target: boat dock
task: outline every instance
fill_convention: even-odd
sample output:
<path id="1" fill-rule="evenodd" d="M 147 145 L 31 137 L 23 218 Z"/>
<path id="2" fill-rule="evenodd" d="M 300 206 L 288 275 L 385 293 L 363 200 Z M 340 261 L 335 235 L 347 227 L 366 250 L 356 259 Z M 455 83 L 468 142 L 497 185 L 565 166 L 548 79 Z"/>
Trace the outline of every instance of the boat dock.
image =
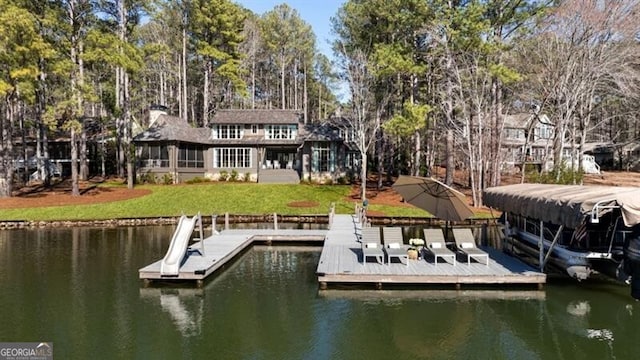
<path id="1" fill-rule="evenodd" d="M 254 243 L 291 242 L 317 243 L 323 247 L 316 272 L 321 290 L 335 284 L 369 284 L 378 289 L 394 285 L 429 285 L 452 286 L 459 290 L 462 286 L 496 286 L 521 285 L 536 286 L 540 289 L 546 281 L 546 275 L 537 271 L 520 261 L 496 250 L 484 248 L 489 254 L 489 264 L 473 262 L 469 264 L 459 255 L 456 265 L 440 261 L 436 265 L 429 256 L 419 260 L 408 260 L 407 264 L 390 263 L 363 262 L 360 241 L 361 225 L 356 215 L 334 215 L 328 230 L 257 229 L 247 230 L 224 230 L 192 244 L 188 247 L 177 274 L 168 276 L 161 273 L 161 259 L 139 270 L 139 278 L 148 281 L 196 280 L 200 286 L 206 278 L 220 269 Z"/>
<path id="2" fill-rule="evenodd" d="M 202 241 L 198 241 L 189 246 L 180 267 L 178 274 L 167 276 L 162 274 L 161 269 L 162 259 L 155 262 L 139 270 L 139 278 L 148 281 L 168 281 L 195 280 L 200 285 L 209 276 L 231 261 L 239 254 L 255 243 L 290 242 L 318 243 L 319 247 L 324 241 L 328 230 L 302 230 L 284 229 L 278 230 L 270 229 L 252 230 L 225 230 L 217 234 L 213 234 Z"/>

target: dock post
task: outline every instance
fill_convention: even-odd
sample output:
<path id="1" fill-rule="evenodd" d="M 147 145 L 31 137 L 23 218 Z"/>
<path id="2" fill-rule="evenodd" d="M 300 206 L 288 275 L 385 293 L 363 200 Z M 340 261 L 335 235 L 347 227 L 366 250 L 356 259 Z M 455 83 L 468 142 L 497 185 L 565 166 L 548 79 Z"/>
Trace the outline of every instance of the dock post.
<path id="1" fill-rule="evenodd" d="M 229 214 L 227 211 L 225 214 L 225 230 L 229 230 Z"/>
<path id="2" fill-rule="evenodd" d="M 203 258 L 205 256 L 204 239 L 204 233 L 203 228 L 202 217 L 200 212 L 199 211 L 197 215 L 198 219 L 197 221 L 199 225 L 199 235 L 201 248 L 200 250 L 200 254 Z"/>
<path id="3" fill-rule="evenodd" d="M 278 230 L 278 226 L 277 213 L 274 213 L 273 216 L 274 226 L 274 230 Z"/>
<path id="4" fill-rule="evenodd" d="M 217 229 L 216 231 L 217 223 L 217 215 L 213 214 L 212 215 L 212 235 L 217 234 Z"/>

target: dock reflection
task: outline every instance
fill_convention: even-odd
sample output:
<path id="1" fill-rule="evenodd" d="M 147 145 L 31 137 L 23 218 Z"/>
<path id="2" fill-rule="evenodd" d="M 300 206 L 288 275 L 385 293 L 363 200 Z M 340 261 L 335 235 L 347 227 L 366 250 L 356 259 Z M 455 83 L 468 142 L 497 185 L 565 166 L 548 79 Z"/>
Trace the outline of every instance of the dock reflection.
<path id="1" fill-rule="evenodd" d="M 204 310 L 204 289 L 200 288 L 140 288 L 140 298 L 144 300 L 159 304 L 163 311 L 167 312 L 171 317 L 176 327 L 181 333 L 185 337 L 201 335 Z"/>

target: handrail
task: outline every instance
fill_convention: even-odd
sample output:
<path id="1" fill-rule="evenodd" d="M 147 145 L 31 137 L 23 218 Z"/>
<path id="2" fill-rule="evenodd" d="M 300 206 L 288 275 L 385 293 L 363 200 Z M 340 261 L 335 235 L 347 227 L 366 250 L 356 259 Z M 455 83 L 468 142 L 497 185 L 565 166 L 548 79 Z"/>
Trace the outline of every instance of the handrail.
<path id="1" fill-rule="evenodd" d="M 596 203 L 593 207 L 591 211 L 590 220 L 591 223 L 595 224 L 599 223 L 599 210 L 602 209 L 613 209 L 621 207 L 618 205 L 602 205 L 600 204 L 612 202 L 616 200 L 614 199 L 609 199 L 607 200 L 602 200 Z"/>

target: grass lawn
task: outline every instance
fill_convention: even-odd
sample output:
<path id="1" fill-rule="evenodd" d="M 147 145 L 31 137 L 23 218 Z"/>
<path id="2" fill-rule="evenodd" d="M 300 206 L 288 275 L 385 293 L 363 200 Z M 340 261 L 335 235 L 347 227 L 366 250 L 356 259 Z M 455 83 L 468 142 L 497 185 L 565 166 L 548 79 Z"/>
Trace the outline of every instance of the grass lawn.
<path id="1" fill-rule="evenodd" d="M 55 220 L 94 220 L 124 218 L 166 217 L 184 214 L 191 216 L 199 212 L 204 215 L 231 213 L 236 214 L 258 215 L 275 213 L 287 215 L 310 214 L 327 214 L 332 203 L 336 203 L 336 213 L 353 213 L 356 201 L 349 198 L 351 187 L 338 185 L 305 185 L 238 183 L 204 183 L 200 184 L 167 186 L 161 185 L 142 185 L 135 188 L 151 189 L 151 194 L 133 199 L 88 205 L 78 205 L 6 209 L 0 210 L 0 220 L 50 221 Z M 413 207 L 370 204 L 370 210 L 390 216 L 430 216 L 426 212 Z"/>

